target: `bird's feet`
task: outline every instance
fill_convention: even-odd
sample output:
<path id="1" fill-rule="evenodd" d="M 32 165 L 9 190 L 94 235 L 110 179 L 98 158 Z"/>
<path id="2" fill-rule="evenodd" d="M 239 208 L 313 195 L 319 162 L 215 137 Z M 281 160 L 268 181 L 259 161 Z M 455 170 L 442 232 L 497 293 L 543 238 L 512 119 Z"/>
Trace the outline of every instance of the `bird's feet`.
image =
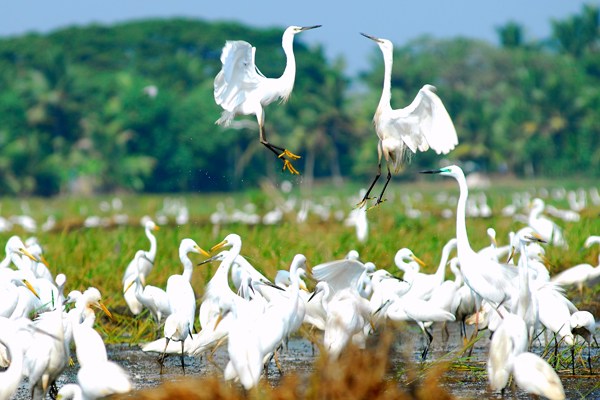
<path id="1" fill-rule="evenodd" d="M 292 153 L 288 150 L 284 148 L 284 151 L 277 157 L 283 160 L 284 164 L 283 168 L 282 169 L 284 172 L 287 168 L 291 174 L 295 175 L 299 175 L 299 173 L 292 164 L 291 161 L 284 157 L 289 157 L 292 161 L 301 158 L 301 157 Z"/>
<path id="2" fill-rule="evenodd" d="M 367 208 L 367 212 L 368 211 L 372 209 L 377 207 L 384 202 L 388 200 L 386 199 L 384 199 L 378 198 L 374 205 L 371 206 Z"/>

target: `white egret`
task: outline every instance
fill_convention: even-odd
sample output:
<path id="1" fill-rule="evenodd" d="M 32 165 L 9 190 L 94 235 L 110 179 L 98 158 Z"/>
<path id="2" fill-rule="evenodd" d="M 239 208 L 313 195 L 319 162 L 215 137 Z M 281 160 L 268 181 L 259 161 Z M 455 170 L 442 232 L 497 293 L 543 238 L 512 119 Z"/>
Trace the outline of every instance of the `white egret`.
<path id="1" fill-rule="evenodd" d="M 277 100 L 287 101 L 295 84 L 296 64 L 293 49 L 293 40 L 295 35 L 304 31 L 320 27 L 320 25 L 302 27 L 292 25 L 286 29 L 282 38 L 282 46 L 287 59 L 285 70 L 279 78 L 267 78 L 260 72 L 255 64 L 255 47 L 244 41 L 227 41 L 221 53 L 222 70 L 217 74 L 214 83 L 214 96 L 216 103 L 222 107 L 224 111 L 216 123 L 228 125 L 236 115 L 255 115 L 258 121 L 260 138 L 260 142 L 284 162 L 283 170 L 287 168 L 291 174 L 298 174 L 297 170 L 292 166 L 292 162 L 300 157 L 286 149 L 272 144 L 267 140 L 264 125 L 264 107 Z"/>
<path id="2" fill-rule="evenodd" d="M 34 332 L 29 340 L 29 345 L 25 352 L 23 374 L 28 377 L 32 399 L 41 399 L 45 397 L 50 387 L 56 380 L 66 367 L 69 354 L 69 350 L 66 345 L 64 338 L 65 326 L 63 322 L 63 291 L 65 282 L 64 275 L 60 275 L 60 280 L 59 294 L 56 298 L 55 308 L 51 311 L 45 312 L 39 315 L 35 322 L 35 328 L 42 332 Z"/>
<path id="3" fill-rule="evenodd" d="M 368 274 L 372 273 L 375 269 L 374 263 L 364 263 L 356 259 L 352 259 L 345 258 L 343 259 L 326 262 L 313 267 L 312 270 L 312 276 L 318 281 L 326 281 L 333 293 L 349 288 L 353 289 L 365 297 L 369 296 L 371 291 L 370 284 L 370 280 Z"/>
<path id="4" fill-rule="evenodd" d="M 331 359 L 336 359 L 352 339 L 355 344 L 360 346 L 364 346 L 365 336 L 364 329 L 366 325 L 370 323 L 371 313 L 371 308 L 368 300 L 359 295 L 355 288 L 349 287 L 333 292 L 327 281 L 320 281 L 317 285 L 313 294 L 313 298 L 319 291 L 323 293 L 321 301 L 327 316 L 325 323 L 323 340 L 325 349 Z"/>
<path id="5" fill-rule="evenodd" d="M 529 352 L 524 352 L 514 358 L 513 367 L 513 376 L 518 387 L 531 394 L 543 396 L 551 400 L 560 400 L 565 399 L 565 395 L 563 387 L 559 377 L 552 367 L 543 359 L 537 355 Z"/>
<path id="6" fill-rule="evenodd" d="M 591 345 L 592 339 L 596 341 L 596 345 L 598 345 L 594 335 L 596 322 L 594 316 L 588 311 L 576 311 L 571 316 L 569 320 L 570 327 L 573 334 L 581 336 L 588 344 L 588 355 L 587 359 L 591 375 L 592 372 L 591 357 Z M 573 362 L 572 365 L 572 373 L 575 374 L 574 367 L 574 346 L 572 346 L 571 350 Z"/>
<path id="7" fill-rule="evenodd" d="M 361 33 L 364 36 L 376 42 L 382 51 L 384 60 L 384 77 L 382 94 L 373 119 L 376 131 L 379 138 L 378 149 L 379 161 L 377 174 L 359 205 L 362 206 L 370 199 L 369 195 L 381 174 L 381 160 L 382 154 L 386 161 L 388 174 L 383 189 L 377 199 L 375 206 L 384 201 L 383 196 L 391 177 L 390 163 L 397 174 L 404 157 L 407 148 L 414 153 L 418 151 L 427 151 L 430 147 L 438 154 L 446 154 L 453 149 L 458 143 L 457 135 L 451 119 L 441 100 L 435 93 L 436 87 L 427 84 L 422 87 L 411 104 L 404 108 L 394 110 L 391 106 L 391 81 L 393 58 L 393 43 L 388 40 Z"/>
<path id="8" fill-rule="evenodd" d="M 544 201 L 540 198 L 535 198 L 532 203 L 528 219 L 528 225 L 532 228 L 547 242 L 555 246 L 568 247 L 563 235 L 560 227 L 555 223 L 546 217 L 542 215 L 545 205 Z"/>
<path id="9" fill-rule="evenodd" d="M 166 292 L 169 301 L 170 313 L 165 322 L 163 331 L 166 342 L 164 351 L 159 360 L 161 367 L 161 372 L 168 344 L 170 340 L 181 342 L 181 357 L 182 369 L 185 369 L 183 357 L 184 342 L 193 329 L 195 317 L 195 295 L 191 283 L 193 268 L 193 263 L 189 258 L 188 253 L 195 253 L 209 256 L 209 253 L 202 249 L 198 245 L 193 239 L 186 238 L 181 241 L 179 248 L 179 258 L 183 266 L 183 270 L 182 274 L 175 274 L 170 276 L 167 281 Z"/>
<path id="10" fill-rule="evenodd" d="M 132 389 L 132 385 L 126 372 L 116 363 L 108 360 L 105 346 L 101 337 L 93 328 L 84 324 L 75 324 L 73 327 L 73 335 L 75 343 L 77 357 L 80 367 L 77 376 L 78 383 L 81 389 L 82 394 L 84 399 L 95 399 L 119 393 L 127 393 Z"/>
<path id="11" fill-rule="evenodd" d="M 294 258 L 290 267 L 290 277 L 292 281 L 290 297 L 284 301 L 273 302 L 261 313 L 244 312 L 238 309 L 233 302 L 222 303 L 223 313 L 233 313 L 234 321 L 230 328 L 228 336 L 228 352 L 230 360 L 225 369 L 224 376 L 226 380 L 237 378 L 247 391 L 255 386 L 259 381 L 264 365 L 281 345 L 286 337 L 291 333 L 293 317 L 297 311 L 299 283 L 298 270 L 306 265 L 306 258 L 298 253 Z"/>
<path id="12" fill-rule="evenodd" d="M 595 280 L 600 277 L 600 254 L 598 257 L 598 264 L 595 266 L 585 263 L 576 265 L 564 270 L 551 278 L 550 280 L 558 285 L 565 286 L 576 285 L 581 294 L 583 291 L 584 283 Z M 585 247 L 588 248 L 595 243 L 600 243 L 600 239 L 595 239 L 600 237 L 596 236 L 590 236 L 585 243 Z"/>
<path id="13" fill-rule="evenodd" d="M 407 268 L 404 273 L 403 279 L 411 284 L 411 288 L 406 295 L 407 296 L 428 300 L 432 294 L 445 280 L 445 270 L 450 254 L 456 247 L 457 240 L 453 237 L 444 245 L 438 268 L 434 274 L 428 274 L 417 272 L 411 268 Z M 419 263 L 424 263 L 410 252 L 402 249 L 397 252 L 394 260 L 397 266 L 402 269 L 405 264 L 402 260 L 408 258 Z"/>
<path id="14" fill-rule="evenodd" d="M 529 343 L 530 347 L 539 323 L 539 308 L 538 299 L 535 293 L 530 290 L 530 284 L 528 260 L 528 256 L 526 248 L 526 244 L 536 242 L 545 243 L 538 234 L 529 228 L 529 232 L 525 231 L 519 231 L 514 239 L 518 243 L 513 243 L 514 249 L 518 248 L 521 255 L 518 264 L 518 280 L 519 284 L 518 295 L 516 299 L 511 299 L 511 311 L 522 318 L 526 324 Z"/>
<path id="15" fill-rule="evenodd" d="M 144 228 L 145 234 L 150 243 L 150 249 L 144 252 L 144 257 L 140 259 L 134 258 L 128 265 L 123 276 L 122 282 L 124 289 L 124 298 L 130 310 L 134 315 L 138 315 L 142 311 L 143 306 L 136 296 L 136 279 L 141 274 L 142 283 L 153 268 L 157 250 L 157 240 L 152 231 L 158 231 L 160 228 L 153 221 L 148 219 L 144 223 Z M 127 289 L 132 286 L 131 290 Z"/>
<path id="16" fill-rule="evenodd" d="M 510 269 L 476 252 L 471 248 L 467 234 L 465 209 L 468 196 L 468 188 L 464 173 L 460 167 L 453 165 L 438 170 L 428 171 L 422 171 L 422 173 L 439 174 L 453 177 L 459 185 L 460 193 L 457 206 L 456 221 L 457 254 L 464 281 L 477 295 L 496 306 L 501 304 L 508 299 L 513 288 L 512 279 L 515 275 L 514 268 Z"/>
<path id="17" fill-rule="evenodd" d="M 492 390 L 495 391 L 501 390 L 503 395 L 512 371 L 515 357 L 520 354 L 526 351 L 528 346 L 528 337 L 527 326 L 521 317 L 517 315 L 507 312 L 501 313 L 502 321 L 496 330 L 495 330 L 491 340 L 487 365 L 488 377 L 488 381 Z"/>
<path id="18" fill-rule="evenodd" d="M 134 290 L 135 297 L 137 302 L 148 309 L 157 325 L 161 323 L 163 317 L 167 316 L 171 313 L 171 309 L 167 293 L 163 289 L 150 285 L 144 285 L 142 280 L 143 278 L 142 266 L 146 256 L 144 250 L 138 250 L 133 260 L 138 262 L 140 266 L 138 274 L 135 280 L 131 281 L 125 288 L 124 294 Z M 130 306 L 135 303 L 129 302 Z"/>
<path id="19" fill-rule="evenodd" d="M 0 316 L 0 343 L 6 346 L 10 355 L 10 363 L 7 369 L 0 373 L 0 400 L 10 399 L 18 388 L 22 378 L 22 373 L 24 354 L 24 345 L 22 330 L 33 330 L 33 324 L 27 319 L 23 318 L 16 320 L 11 320 Z"/>

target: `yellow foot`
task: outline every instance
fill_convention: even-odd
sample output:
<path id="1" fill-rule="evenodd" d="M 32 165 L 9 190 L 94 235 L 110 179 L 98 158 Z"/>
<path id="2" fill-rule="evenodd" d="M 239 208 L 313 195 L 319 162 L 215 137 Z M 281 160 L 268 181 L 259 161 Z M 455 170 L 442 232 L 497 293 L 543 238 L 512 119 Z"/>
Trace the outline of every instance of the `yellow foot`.
<path id="1" fill-rule="evenodd" d="M 386 199 L 384 199 L 380 201 L 379 200 L 372 206 L 368 208 L 367 207 L 367 211 L 368 211 L 379 206 L 382 203 L 388 200 Z"/>
<path id="2" fill-rule="evenodd" d="M 289 160 L 285 159 L 283 159 L 284 163 L 283 169 L 281 170 L 285 171 L 286 169 L 287 168 L 291 174 L 294 174 L 299 175 L 299 173 L 293 166 Z"/>
<path id="3" fill-rule="evenodd" d="M 280 158 L 287 157 L 293 160 L 296 160 L 301 158 L 301 156 L 299 156 L 293 153 L 286 149 L 284 149 L 284 150 L 278 157 Z"/>
<path id="4" fill-rule="evenodd" d="M 364 207 L 367 203 L 367 201 L 370 199 L 368 198 L 364 198 L 354 207 L 356 208 L 360 208 Z"/>

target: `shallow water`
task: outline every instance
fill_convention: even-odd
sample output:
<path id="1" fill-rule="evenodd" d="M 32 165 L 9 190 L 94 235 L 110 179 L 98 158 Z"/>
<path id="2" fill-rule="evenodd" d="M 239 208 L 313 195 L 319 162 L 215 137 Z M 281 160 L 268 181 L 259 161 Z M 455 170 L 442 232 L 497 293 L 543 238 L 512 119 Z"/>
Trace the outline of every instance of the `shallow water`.
<path id="1" fill-rule="evenodd" d="M 440 327 L 434 327 L 434 339 L 427 357 L 427 363 L 440 360 L 457 360 L 444 375 L 443 385 L 454 395 L 460 398 L 501 398 L 500 393 L 492 393 L 487 388 L 486 362 L 489 343 L 487 331 L 482 333 L 483 337 L 476 343 L 469 359 L 461 358 L 462 340 L 459 336 L 457 323 L 448 324 L 450 336 L 444 343 Z M 156 353 L 144 353 L 135 345 L 120 344 L 107 346 L 109 358 L 124 367 L 130 374 L 135 389 L 155 387 L 165 382 L 211 374 L 222 374 L 221 369 L 227 364 L 227 354 L 226 345 L 216 350 L 212 363 L 205 358 L 185 357 L 185 377 L 182 372 L 180 357 L 173 355 L 166 358 L 162 376 Z M 580 363 L 576 365 L 576 376 L 572 375 L 570 363 L 559 368 L 559 375 L 565 390 L 567 399 L 600 399 L 600 353 L 597 348 L 592 348 L 592 355 L 594 375 L 589 375 L 589 370 Z M 280 360 L 284 372 L 296 372 L 302 374 L 309 374 L 319 349 L 313 349 L 311 342 L 303 338 L 298 337 L 291 339 L 286 350 L 281 353 Z M 414 365 L 418 368 L 426 365 L 421 362 L 421 353 L 422 345 L 421 334 L 418 328 L 407 325 L 403 332 L 399 334 L 390 352 L 390 356 L 396 361 L 392 365 L 405 362 L 406 346 L 411 346 Z M 67 368 L 57 383 L 59 387 L 67 383 L 76 381 L 77 365 Z M 272 361 L 267 378 L 272 385 L 277 385 L 281 377 Z M 26 380 L 23 381 L 15 399 L 29 399 Z M 530 399 L 527 394 L 518 389 L 514 393 L 517 399 Z M 539 345 L 534 348 L 535 353 L 540 354 L 544 349 Z M 506 398 L 513 398 L 511 391 L 507 389 Z"/>

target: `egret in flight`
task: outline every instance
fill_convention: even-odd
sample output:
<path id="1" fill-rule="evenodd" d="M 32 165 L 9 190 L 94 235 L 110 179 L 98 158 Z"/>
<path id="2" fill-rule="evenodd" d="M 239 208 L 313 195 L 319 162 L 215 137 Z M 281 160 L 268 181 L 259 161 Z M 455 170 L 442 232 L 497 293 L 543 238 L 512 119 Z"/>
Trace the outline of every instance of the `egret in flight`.
<path id="1" fill-rule="evenodd" d="M 382 94 L 373 119 L 379 140 L 378 147 L 378 172 L 358 207 L 363 207 L 370 198 L 370 193 L 381 175 L 381 157 L 384 156 L 387 166 L 387 180 L 374 206 L 378 205 L 384 201 L 383 196 L 391 177 L 390 163 L 397 174 L 408 147 L 412 153 L 427 151 L 430 147 L 438 154 L 446 154 L 453 149 L 458 143 L 457 135 L 452 121 L 440 98 L 436 95 L 434 86 L 427 84 L 422 87 L 410 105 L 401 109 L 393 110 L 390 103 L 391 97 L 391 78 L 393 59 L 393 43 L 388 40 L 361 33 L 364 36 L 376 42 L 382 51 L 384 59 L 384 77 Z"/>
<path id="2" fill-rule="evenodd" d="M 221 53 L 222 70 L 217 74 L 214 83 L 214 96 L 216 103 L 224 109 L 216 124 L 228 126 L 236 115 L 255 115 L 258 122 L 261 143 L 274 153 L 284 163 L 283 170 L 288 169 L 291 174 L 299 174 L 291 162 L 301 157 L 284 148 L 272 144 L 267 140 L 264 127 L 264 111 L 263 107 L 277 100 L 287 101 L 295 84 L 296 64 L 293 49 L 293 40 L 295 35 L 304 31 L 320 27 L 322 25 L 315 25 L 306 27 L 292 26 L 288 27 L 283 34 L 282 45 L 287 60 L 285 70 L 279 78 L 266 78 L 255 65 L 255 54 L 256 48 L 244 41 L 227 41 Z"/>

